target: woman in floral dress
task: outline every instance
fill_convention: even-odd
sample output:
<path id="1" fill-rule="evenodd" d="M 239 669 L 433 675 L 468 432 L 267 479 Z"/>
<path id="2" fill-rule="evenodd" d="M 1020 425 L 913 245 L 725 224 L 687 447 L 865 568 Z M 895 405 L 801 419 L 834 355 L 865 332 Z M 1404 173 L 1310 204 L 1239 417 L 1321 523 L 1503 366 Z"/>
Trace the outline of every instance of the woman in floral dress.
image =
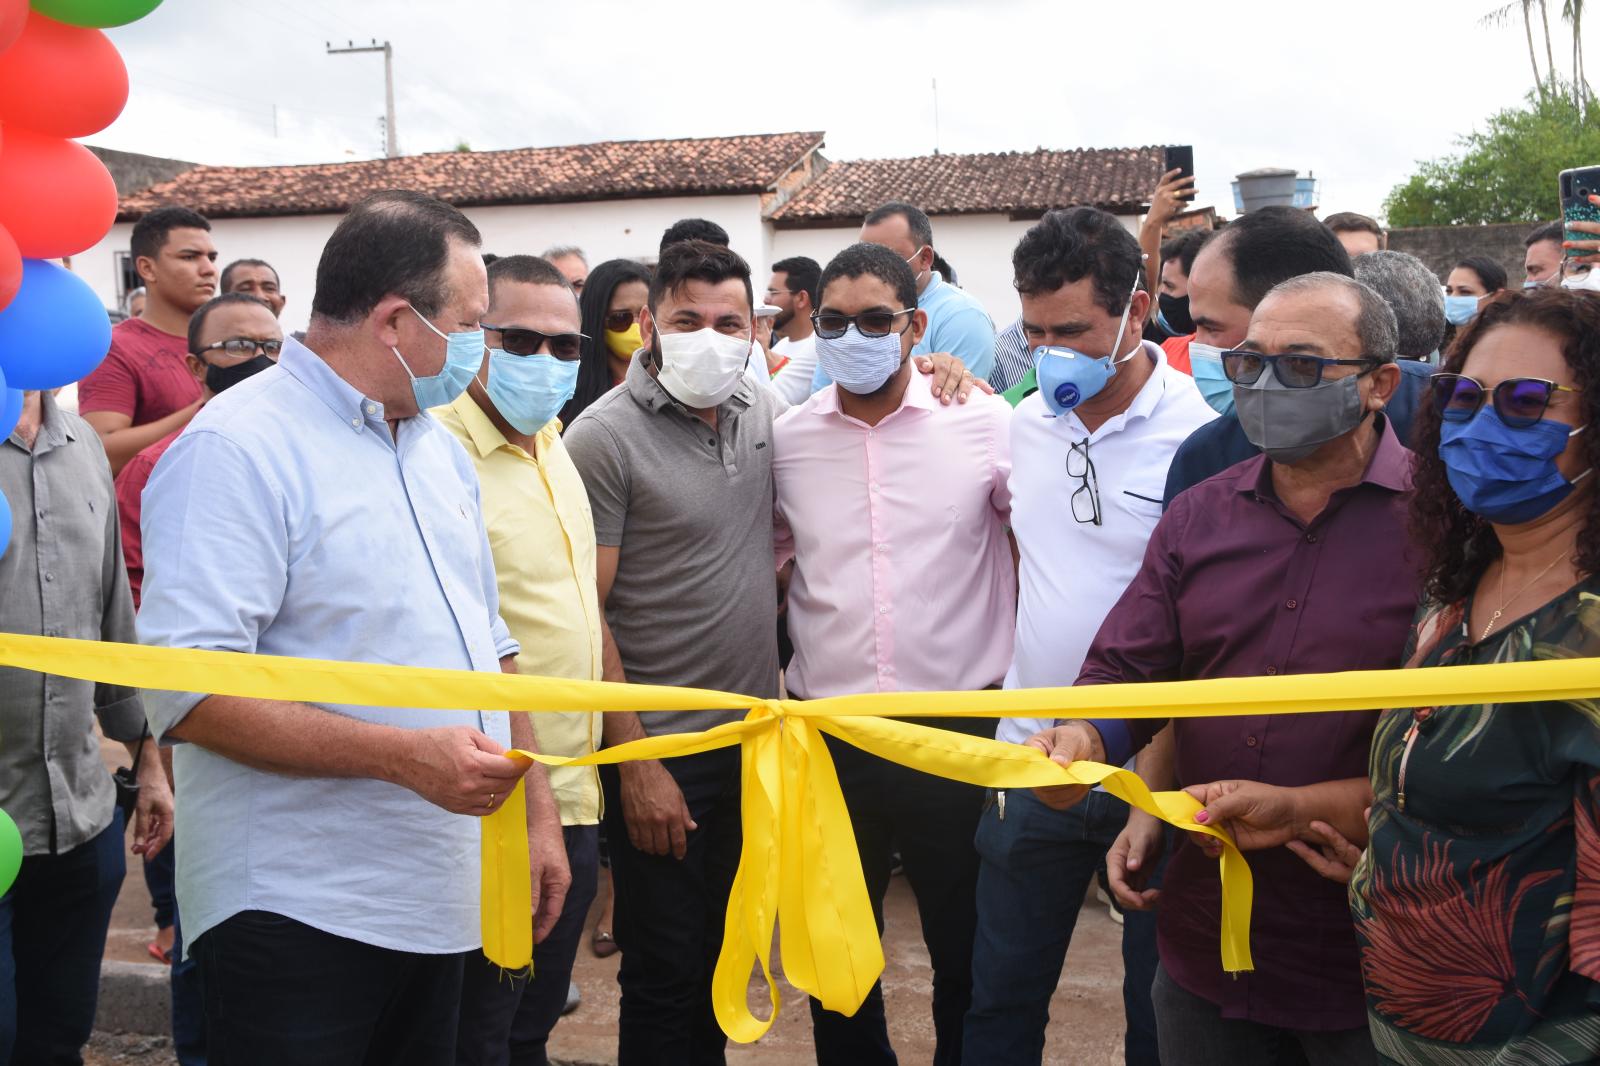
<path id="1" fill-rule="evenodd" d="M 1351 893 L 1375 1044 L 1384 1063 L 1557 1066 L 1600 1061 L 1600 699 L 1397 709 L 1382 715 L 1369 763 L 1373 793 L 1368 849 L 1352 874 Z M 1496 299 L 1462 334 L 1435 385 L 1433 411 L 1420 424 L 1413 510 L 1417 543 L 1425 554 L 1426 595 L 1406 658 L 1408 667 L 1427 667 L 1600 656 L 1600 415 L 1600 295 L 1540 290 Z"/>

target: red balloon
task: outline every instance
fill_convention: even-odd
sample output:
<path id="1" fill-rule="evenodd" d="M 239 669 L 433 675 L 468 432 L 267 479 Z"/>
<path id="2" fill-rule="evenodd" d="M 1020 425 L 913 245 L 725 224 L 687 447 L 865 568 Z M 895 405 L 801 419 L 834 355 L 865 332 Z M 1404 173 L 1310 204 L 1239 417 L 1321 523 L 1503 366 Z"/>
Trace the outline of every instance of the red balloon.
<path id="1" fill-rule="evenodd" d="M 118 198 L 113 179 L 99 159 L 78 143 L 13 127 L 6 129 L 4 149 L 0 153 L 0 226 L 8 230 L 25 258 L 50 259 L 73 255 L 93 247 L 110 230 L 117 214 Z"/>
<path id="2" fill-rule="evenodd" d="M 4 53 L 16 40 L 22 32 L 29 14 L 29 0 L 0 0 L 0 53 Z"/>
<path id="3" fill-rule="evenodd" d="M 19 290 L 23 277 L 22 258 L 15 241 L 4 228 L 0 228 L 0 311 L 10 304 Z"/>
<path id="4" fill-rule="evenodd" d="M 128 98 L 129 84 L 126 67 L 112 42 L 99 30 L 67 25 L 33 12 L 16 43 L 0 57 L 0 120 L 14 126 L 62 137 L 82 137 L 99 131 L 110 125 L 121 112 Z"/>

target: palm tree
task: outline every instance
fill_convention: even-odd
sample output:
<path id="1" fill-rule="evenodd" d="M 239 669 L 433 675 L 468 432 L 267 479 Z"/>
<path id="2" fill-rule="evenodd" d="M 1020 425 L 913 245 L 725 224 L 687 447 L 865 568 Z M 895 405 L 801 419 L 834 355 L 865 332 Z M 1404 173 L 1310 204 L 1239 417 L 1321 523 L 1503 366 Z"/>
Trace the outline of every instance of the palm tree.
<path id="1" fill-rule="evenodd" d="M 1563 0 L 1561 16 L 1571 27 L 1573 40 L 1573 82 L 1574 98 L 1581 115 L 1586 111 L 1587 102 L 1592 93 L 1587 81 L 1582 46 L 1582 20 L 1585 0 Z"/>
<path id="2" fill-rule="evenodd" d="M 1524 24 L 1530 62 L 1533 72 L 1535 84 L 1542 100 L 1546 93 L 1545 83 L 1538 66 L 1532 33 L 1531 16 L 1533 5 L 1538 2 L 1542 12 L 1543 6 L 1542 0 L 1513 0 L 1503 6 L 1488 13 L 1480 19 L 1480 24 L 1497 26 L 1504 25 L 1514 11 L 1520 8 Z M 1546 22 L 1547 46 L 1548 52 L 1548 31 Z"/>

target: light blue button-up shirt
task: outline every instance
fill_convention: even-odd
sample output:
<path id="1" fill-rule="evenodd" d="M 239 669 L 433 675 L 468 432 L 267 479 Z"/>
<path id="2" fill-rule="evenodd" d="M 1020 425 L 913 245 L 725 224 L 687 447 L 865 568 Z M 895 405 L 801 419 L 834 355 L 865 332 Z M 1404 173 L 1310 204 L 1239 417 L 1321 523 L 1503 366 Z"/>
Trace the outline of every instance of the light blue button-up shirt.
<path id="1" fill-rule="evenodd" d="M 138 625 L 141 641 L 155 645 L 487 671 L 518 650 L 502 620 L 473 467 L 453 435 L 426 414 L 402 420 L 392 436 L 381 404 L 364 397 L 303 344 L 288 340 L 279 364 L 210 401 L 158 463 L 143 496 L 144 587 Z M 256 770 L 194 745 L 178 744 L 173 752 L 177 791 L 177 891 L 188 943 L 240 910 L 274 911 L 333 934 L 386 948 L 425 953 L 455 953 L 480 946 L 479 899 L 480 821 L 439 809 L 406 788 L 375 780 L 290 777 Z M 327 711 L 400 727 L 470 726 L 510 746 L 507 714 L 325 705 Z M 205 696 L 150 692 L 146 706 L 154 735 L 162 737 Z"/>
<path id="2" fill-rule="evenodd" d="M 938 271 L 931 271 L 929 283 L 918 297 L 918 307 L 927 314 L 928 324 L 922 339 L 912 350 L 912 356 L 949 352 L 961 359 L 967 370 L 980 380 L 988 380 L 995 367 L 995 331 L 992 320 L 977 298 L 944 280 Z M 812 393 L 832 382 L 819 365 L 813 376 Z"/>

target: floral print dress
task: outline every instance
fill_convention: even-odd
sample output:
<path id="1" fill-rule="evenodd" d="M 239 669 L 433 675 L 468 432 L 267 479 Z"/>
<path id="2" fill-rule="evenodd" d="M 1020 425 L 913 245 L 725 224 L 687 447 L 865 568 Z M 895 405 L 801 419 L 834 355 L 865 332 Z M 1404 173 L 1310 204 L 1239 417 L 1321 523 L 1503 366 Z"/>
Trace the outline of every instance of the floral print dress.
<path id="1" fill-rule="evenodd" d="M 1381 1063 L 1409 1066 L 1557 1066 L 1600 1060 L 1600 704 L 1597 700 L 1401 709 L 1384 712 L 1375 733 L 1370 764 L 1373 794 L 1369 847 L 1351 879 L 1351 903 L 1361 948 L 1370 1024 Z M 1449 606 L 1423 605 L 1405 659 L 1408 668 L 1600 656 L 1600 577 L 1596 575 L 1475 645 L 1466 629 L 1471 600 Z"/>

